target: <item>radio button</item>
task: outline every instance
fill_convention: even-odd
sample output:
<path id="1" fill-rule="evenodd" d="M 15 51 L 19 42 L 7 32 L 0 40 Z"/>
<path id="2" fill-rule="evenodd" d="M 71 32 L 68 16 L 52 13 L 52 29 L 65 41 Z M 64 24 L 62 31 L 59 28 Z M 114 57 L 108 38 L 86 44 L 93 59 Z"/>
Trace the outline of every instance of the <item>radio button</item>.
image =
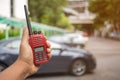
<path id="1" fill-rule="evenodd" d="M 35 34 L 37 34 L 37 31 L 32 32 Z"/>
<path id="2" fill-rule="evenodd" d="M 41 34 L 41 31 L 38 31 L 38 34 Z"/>

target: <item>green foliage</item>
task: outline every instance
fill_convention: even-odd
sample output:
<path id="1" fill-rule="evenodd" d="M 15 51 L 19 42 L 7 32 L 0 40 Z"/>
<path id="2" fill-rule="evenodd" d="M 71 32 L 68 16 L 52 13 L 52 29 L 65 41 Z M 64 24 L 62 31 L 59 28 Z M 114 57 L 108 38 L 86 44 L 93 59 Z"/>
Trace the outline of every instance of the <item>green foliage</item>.
<path id="1" fill-rule="evenodd" d="M 4 38 L 5 38 L 5 36 L 4 31 L 0 31 L 0 40 Z"/>
<path id="2" fill-rule="evenodd" d="M 33 0 L 29 0 L 29 1 L 28 5 L 29 3 L 30 15 L 31 17 L 33 21 L 34 21 L 46 24 L 48 25 L 57 26 L 64 28 L 70 28 L 71 26 L 71 25 L 68 20 L 66 16 L 63 17 L 63 13 L 64 15 L 62 8 L 66 5 L 67 1 L 68 0 L 36 0 L 38 1 Z M 64 19 L 64 23 L 63 21 Z"/>
<path id="3" fill-rule="evenodd" d="M 19 29 L 10 29 L 9 32 L 9 37 L 13 37 L 21 35 L 20 34 L 20 33 Z"/>
<path id="4" fill-rule="evenodd" d="M 99 24 L 103 25 L 105 21 L 109 21 L 113 23 L 115 23 L 120 22 L 120 5 L 119 7 L 120 3 L 120 0 L 90 0 L 89 7 L 89 9 L 91 12 L 96 14 L 96 17 L 94 21 L 95 23 L 95 25 L 101 25 Z"/>
<path id="5" fill-rule="evenodd" d="M 20 35 L 20 33 L 19 29 L 9 29 L 8 33 L 9 31 L 9 37 L 15 37 Z M 0 40 L 5 38 L 5 30 L 1 31 L 0 32 Z"/>
<path id="6" fill-rule="evenodd" d="M 68 29 L 73 29 L 73 27 L 70 23 L 70 22 L 67 17 L 63 14 L 62 14 L 58 22 L 57 21 L 57 25 L 61 27 L 61 28 Z"/>

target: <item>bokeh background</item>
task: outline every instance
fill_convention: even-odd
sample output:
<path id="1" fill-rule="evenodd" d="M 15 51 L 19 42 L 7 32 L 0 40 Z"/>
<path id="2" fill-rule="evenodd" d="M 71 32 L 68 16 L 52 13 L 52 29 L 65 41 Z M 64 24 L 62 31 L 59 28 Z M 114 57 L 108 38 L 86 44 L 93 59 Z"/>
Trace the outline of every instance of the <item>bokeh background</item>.
<path id="1" fill-rule="evenodd" d="M 74 47 L 79 49 L 83 49 L 88 51 L 93 55 L 95 56 L 97 62 L 97 66 L 93 73 L 89 73 L 83 76 L 78 77 L 74 77 L 69 75 L 63 74 L 50 74 L 39 76 L 41 75 L 34 76 L 27 79 L 29 80 L 33 80 L 33 79 L 37 80 L 41 79 L 48 80 L 58 80 L 62 79 L 67 80 L 97 80 L 120 80 L 119 73 L 120 75 L 120 67 L 119 69 L 120 63 L 119 64 L 120 56 L 120 0 L 0 0 L 0 40 L 6 40 L 12 37 L 21 37 L 22 35 L 23 29 L 26 25 L 24 10 L 24 6 L 25 4 L 28 8 L 29 15 L 31 22 L 33 31 L 34 30 L 40 31 L 38 30 L 40 30 L 49 38 L 59 42 L 60 42 L 62 38 L 65 45 L 66 44 L 70 47 Z M 64 37 L 59 36 L 56 38 L 57 37 L 53 35 L 65 35 Z M 72 37 L 66 34 L 71 33 L 72 33 Z M 71 44 L 69 44 L 65 42 L 69 42 Z M 78 37 L 73 37 L 73 36 L 77 36 Z"/>

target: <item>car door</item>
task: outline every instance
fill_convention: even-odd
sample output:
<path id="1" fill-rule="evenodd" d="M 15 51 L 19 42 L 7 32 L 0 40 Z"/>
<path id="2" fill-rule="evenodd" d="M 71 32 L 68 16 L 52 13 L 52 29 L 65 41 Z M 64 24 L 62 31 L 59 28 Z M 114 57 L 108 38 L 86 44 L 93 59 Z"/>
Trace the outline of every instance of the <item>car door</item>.
<path id="1" fill-rule="evenodd" d="M 39 71 L 39 73 L 47 73 L 60 72 L 64 72 L 68 71 L 69 64 L 71 59 L 71 56 L 65 56 L 61 54 L 64 53 L 64 50 L 60 49 L 53 49 L 51 53 L 52 53 L 52 56 L 49 62 L 42 65 Z"/>

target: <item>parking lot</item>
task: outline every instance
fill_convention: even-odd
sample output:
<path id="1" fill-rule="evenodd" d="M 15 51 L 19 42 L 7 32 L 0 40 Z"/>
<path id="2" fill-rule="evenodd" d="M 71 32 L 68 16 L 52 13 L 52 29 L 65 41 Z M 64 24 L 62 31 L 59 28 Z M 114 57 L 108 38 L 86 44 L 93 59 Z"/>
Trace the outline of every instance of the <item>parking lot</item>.
<path id="1" fill-rule="evenodd" d="M 27 79 L 28 80 L 62 80 L 60 79 L 65 80 L 120 80 L 119 73 L 120 75 L 120 66 L 119 68 L 120 64 L 119 62 L 120 60 L 120 41 L 118 41 L 107 39 L 99 38 L 91 37 L 87 44 L 85 48 L 86 49 L 92 53 L 96 58 L 97 62 L 97 67 L 94 71 L 93 73 L 88 73 L 82 76 L 78 77 L 73 76 L 68 74 L 61 74 L 63 73 L 57 74 L 49 74 L 39 75 L 33 76 Z"/>

